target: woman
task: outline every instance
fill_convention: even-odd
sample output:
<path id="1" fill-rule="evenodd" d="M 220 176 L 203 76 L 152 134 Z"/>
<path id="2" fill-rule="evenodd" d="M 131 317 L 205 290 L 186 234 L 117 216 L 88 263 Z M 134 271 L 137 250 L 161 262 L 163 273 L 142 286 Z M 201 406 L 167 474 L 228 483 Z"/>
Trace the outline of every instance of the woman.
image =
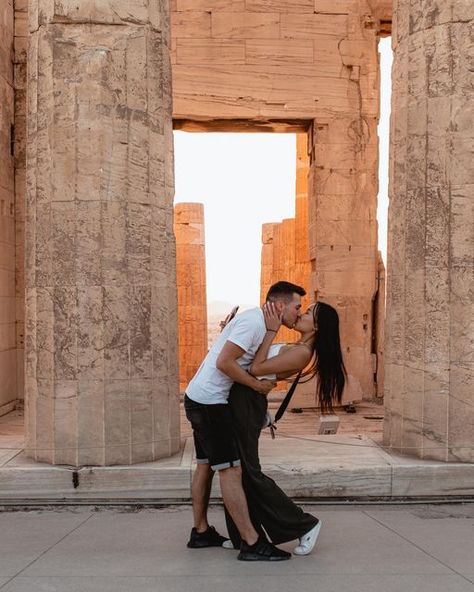
<path id="1" fill-rule="evenodd" d="M 239 446 L 243 472 L 242 479 L 254 528 L 261 533 L 266 532 L 274 544 L 279 544 L 299 538 L 299 544 L 294 550 L 295 555 L 308 555 L 314 547 L 322 523 L 310 514 L 304 512 L 268 477 L 262 473 L 258 455 L 258 439 L 267 415 L 267 399 L 252 389 L 236 383 L 232 387 L 229 398 L 237 440 Z M 338 314 L 333 307 L 319 301 L 309 307 L 307 311 L 299 317 L 294 327 L 301 335 L 300 341 L 293 344 L 272 344 L 281 323 L 271 304 L 265 305 L 264 310 L 267 333 L 250 368 L 250 373 L 257 377 L 281 379 L 291 376 L 306 368 L 305 377 L 318 376 L 317 397 L 323 413 L 332 411 L 333 404 L 341 402 L 346 376 L 340 345 Z M 236 549 L 240 544 L 239 535 L 231 519 L 226 513 L 227 524 L 232 544 Z"/>

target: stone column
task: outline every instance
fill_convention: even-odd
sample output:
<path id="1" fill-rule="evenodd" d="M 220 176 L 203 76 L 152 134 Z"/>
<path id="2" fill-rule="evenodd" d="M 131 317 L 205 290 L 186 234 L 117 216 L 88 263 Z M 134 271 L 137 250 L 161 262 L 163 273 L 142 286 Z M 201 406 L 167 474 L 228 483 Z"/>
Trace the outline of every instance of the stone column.
<path id="1" fill-rule="evenodd" d="M 27 210 L 26 219 L 26 447 L 29 457 L 55 464 L 92 465 L 131 464 L 168 456 L 180 449 L 177 357 L 177 309 L 173 223 L 173 154 L 169 44 L 168 2 L 160 1 L 119 0 L 82 2 L 67 0 L 32 0 L 29 7 L 30 44 L 28 70 Z"/>
<path id="2" fill-rule="evenodd" d="M 295 283 L 296 278 L 296 271 L 295 252 L 296 248 L 295 233 L 295 218 L 291 218 L 282 220 L 281 227 L 281 259 L 283 263 L 281 276 L 277 279 L 279 279 Z M 294 331 L 282 326 L 279 331 L 275 341 L 280 342 L 294 342 L 298 340 L 299 334 Z"/>
<path id="3" fill-rule="evenodd" d="M 261 285 L 260 300 L 262 304 L 264 302 L 268 291 L 273 282 L 273 269 L 274 247 L 274 223 L 267 223 L 262 225 L 262 240 L 261 263 L 261 279 L 260 283 Z"/>
<path id="4" fill-rule="evenodd" d="M 312 300 L 310 292 L 310 280 L 311 266 L 309 254 L 308 211 L 308 187 L 309 167 L 308 138 L 307 134 L 297 134 L 296 182 L 295 193 L 295 283 L 302 286 L 307 290 L 308 294 L 303 300 L 303 306 L 307 306 Z"/>
<path id="5" fill-rule="evenodd" d="M 178 304 L 179 334 L 179 366 L 180 386 L 183 390 L 200 365 L 207 352 L 207 308 L 206 285 L 205 246 L 204 217 L 204 208 L 202 204 L 196 203 L 177 203 L 175 207 L 175 217 L 174 228 L 176 240 L 176 253 Z"/>
<path id="6" fill-rule="evenodd" d="M 15 103 L 14 156 L 15 166 L 15 228 L 16 242 L 15 246 L 16 304 L 16 337 L 17 359 L 17 391 L 19 399 L 24 399 L 24 366 L 25 298 L 25 230 L 26 188 L 26 146 L 27 68 L 28 28 L 28 0 L 14 0 L 15 16 L 14 63 Z"/>
<path id="7" fill-rule="evenodd" d="M 15 303 L 15 238 L 14 159 L 12 154 L 14 113 L 14 82 L 13 59 L 14 35 L 14 10 L 12 0 L 2 2 L 0 9 L 0 415 L 12 409 L 17 398 Z"/>
<path id="8" fill-rule="evenodd" d="M 473 212 L 474 170 L 473 166 L 474 118 L 474 93 L 472 63 L 474 4 L 460 0 L 434 0 L 430 2 L 399 0 L 395 4 L 393 44 L 394 51 L 390 170 L 390 192 L 387 299 L 384 444 L 395 450 L 418 457 L 447 461 L 474 462 L 474 399 L 473 332 L 474 327 Z"/>

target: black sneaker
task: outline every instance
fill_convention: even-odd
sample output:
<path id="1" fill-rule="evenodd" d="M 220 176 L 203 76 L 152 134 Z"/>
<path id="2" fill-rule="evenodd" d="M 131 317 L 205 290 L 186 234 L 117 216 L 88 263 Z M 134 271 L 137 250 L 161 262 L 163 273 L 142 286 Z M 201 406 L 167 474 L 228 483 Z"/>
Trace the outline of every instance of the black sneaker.
<path id="1" fill-rule="evenodd" d="M 242 542 L 240 552 L 238 556 L 238 560 L 245 561 L 279 561 L 291 559 L 291 554 L 278 548 L 263 537 L 260 537 L 254 545 L 249 545 L 243 541 Z"/>
<path id="2" fill-rule="evenodd" d="M 195 527 L 192 528 L 190 538 L 187 544 L 187 548 L 190 548 L 222 547 L 224 542 L 230 540 L 225 537 L 219 534 L 213 526 L 209 526 L 207 530 L 203 533 L 199 533 Z"/>

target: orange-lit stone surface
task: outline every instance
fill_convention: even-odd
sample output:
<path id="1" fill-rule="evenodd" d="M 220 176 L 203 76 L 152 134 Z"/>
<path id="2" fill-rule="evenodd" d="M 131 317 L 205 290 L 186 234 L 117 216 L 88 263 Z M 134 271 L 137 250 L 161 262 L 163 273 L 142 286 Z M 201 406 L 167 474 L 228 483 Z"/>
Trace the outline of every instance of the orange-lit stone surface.
<path id="1" fill-rule="evenodd" d="M 180 386 L 183 390 L 198 368 L 207 352 L 207 312 L 206 289 L 205 245 L 204 207 L 200 203 L 177 203 L 175 207 L 174 229 L 176 240 L 176 256 L 178 303 L 179 335 L 179 366 Z"/>
<path id="2" fill-rule="evenodd" d="M 264 303 L 268 290 L 273 282 L 274 274 L 273 270 L 274 246 L 274 227 L 277 225 L 272 223 L 267 223 L 262 226 L 262 240 L 261 263 L 261 283 L 260 302 Z"/>
<path id="3" fill-rule="evenodd" d="M 0 413 L 4 405 L 17 400 L 16 325 L 15 261 L 15 180 L 14 157 L 12 153 L 14 128 L 14 70 L 13 66 L 14 48 L 14 17 L 13 0 L 4 0 L 0 7 Z"/>

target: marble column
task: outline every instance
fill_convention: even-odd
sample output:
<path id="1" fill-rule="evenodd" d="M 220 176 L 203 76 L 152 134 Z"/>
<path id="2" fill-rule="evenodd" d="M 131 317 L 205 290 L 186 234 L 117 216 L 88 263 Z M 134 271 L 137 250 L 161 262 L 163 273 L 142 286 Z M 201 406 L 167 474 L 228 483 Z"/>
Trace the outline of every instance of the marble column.
<path id="1" fill-rule="evenodd" d="M 449 461 L 474 462 L 474 324 L 473 205 L 474 177 L 473 156 L 474 134 L 474 79 L 472 63 L 474 35 L 474 4 L 462 0 L 398 0 L 395 4 L 395 17 L 392 43 L 394 51 L 390 168 L 390 192 L 387 301 L 384 442 L 390 449 L 421 458 Z"/>
<path id="2" fill-rule="evenodd" d="M 69 0 L 33 0 L 29 6 L 29 30 L 26 249 L 26 454 L 39 461 L 76 466 L 124 464 L 149 461 L 175 453 L 180 445 L 177 357 L 177 308 L 173 222 L 173 154 L 168 3 L 161 0 L 120 0 L 81 2 Z"/>
<path id="3" fill-rule="evenodd" d="M 208 342 L 206 282 L 204 209 L 203 204 L 197 203 L 177 203 L 175 207 L 175 218 L 174 225 L 176 241 L 179 336 L 179 366 L 180 388 L 184 389 L 199 367 L 208 350 Z"/>

